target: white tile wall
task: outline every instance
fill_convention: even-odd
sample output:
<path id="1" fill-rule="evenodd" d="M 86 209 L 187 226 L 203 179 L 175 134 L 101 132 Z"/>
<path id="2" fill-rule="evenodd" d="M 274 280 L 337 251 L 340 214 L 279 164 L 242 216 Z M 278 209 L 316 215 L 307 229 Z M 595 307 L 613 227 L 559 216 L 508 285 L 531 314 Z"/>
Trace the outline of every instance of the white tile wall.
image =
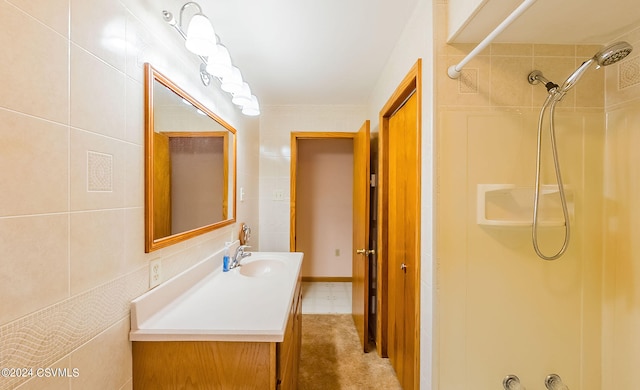
<path id="1" fill-rule="evenodd" d="M 367 118 L 366 106 L 272 106 L 264 108 L 261 116 L 260 131 L 260 249 L 267 251 L 289 251 L 290 190 L 291 133 L 307 131 L 356 132 Z M 273 194 L 275 190 L 282 190 L 285 194 L 285 201 L 275 200 Z"/>
<path id="2" fill-rule="evenodd" d="M 216 86 L 203 87 L 196 71 L 198 59 L 186 51 L 181 37 L 161 19 L 163 6 L 178 12 L 180 4 L 171 1 L 115 0 L 0 0 L 0 15 L 6 24 L 0 32 L 3 59 L 0 64 L 0 179 L 0 296 L 4 297 L 0 317 L 0 367 L 78 367 L 82 377 L 61 380 L 37 379 L 25 383 L 23 388 L 131 388 L 131 366 L 128 336 L 128 302 L 148 289 L 148 261 L 161 257 L 165 280 L 194 264 L 238 235 L 234 225 L 149 254 L 144 254 L 144 166 L 143 63 L 149 62 L 238 130 L 238 182 L 251 190 L 245 201 L 237 204 L 237 216 L 257 225 L 258 190 L 258 120 L 243 116 Z M 26 380 L 0 378 L 0 389 L 15 388 Z M 110 162 L 106 165 L 90 159 L 86 156 L 110 156 Z"/>

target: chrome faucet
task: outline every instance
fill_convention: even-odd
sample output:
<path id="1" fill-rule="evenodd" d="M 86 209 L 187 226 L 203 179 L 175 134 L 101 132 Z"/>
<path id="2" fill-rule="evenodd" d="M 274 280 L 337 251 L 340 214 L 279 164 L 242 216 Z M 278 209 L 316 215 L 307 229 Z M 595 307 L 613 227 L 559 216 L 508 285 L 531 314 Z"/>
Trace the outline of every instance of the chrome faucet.
<path id="1" fill-rule="evenodd" d="M 247 252 L 244 250 L 251 247 L 247 245 L 242 245 L 237 248 L 229 266 L 229 270 L 240 266 L 241 265 L 240 263 L 242 259 L 251 255 L 253 253 Z"/>

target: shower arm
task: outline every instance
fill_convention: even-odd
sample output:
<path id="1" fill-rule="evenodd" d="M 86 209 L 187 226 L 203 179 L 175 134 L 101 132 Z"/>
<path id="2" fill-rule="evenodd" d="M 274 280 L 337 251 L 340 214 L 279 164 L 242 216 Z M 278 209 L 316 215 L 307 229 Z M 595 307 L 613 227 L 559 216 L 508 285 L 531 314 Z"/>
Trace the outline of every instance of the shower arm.
<path id="1" fill-rule="evenodd" d="M 554 94 L 559 87 L 556 83 L 550 81 L 543 76 L 542 72 L 538 70 L 533 70 L 528 76 L 528 80 L 529 84 L 534 85 L 538 84 L 540 82 L 544 83 L 545 87 L 550 94 Z"/>

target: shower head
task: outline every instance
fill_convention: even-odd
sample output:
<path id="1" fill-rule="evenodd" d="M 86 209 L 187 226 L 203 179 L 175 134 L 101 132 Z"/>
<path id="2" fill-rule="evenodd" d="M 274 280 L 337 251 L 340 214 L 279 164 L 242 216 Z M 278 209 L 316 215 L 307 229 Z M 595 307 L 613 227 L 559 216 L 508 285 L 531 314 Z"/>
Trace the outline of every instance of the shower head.
<path id="1" fill-rule="evenodd" d="M 598 64 L 598 66 L 606 66 L 617 62 L 623 59 L 630 54 L 633 48 L 629 43 L 622 41 L 608 46 L 604 48 L 597 53 L 593 57 Z"/>
<path id="2" fill-rule="evenodd" d="M 592 64 L 596 63 L 598 67 L 603 66 L 607 66 L 617 62 L 625 58 L 633 49 L 629 43 L 621 41 L 605 47 L 594 55 L 593 57 L 582 63 L 580 67 L 571 74 L 558 90 L 558 100 L 560 100 L 565 93 L 574 86 L 586 71 L 590 68 Z"/>

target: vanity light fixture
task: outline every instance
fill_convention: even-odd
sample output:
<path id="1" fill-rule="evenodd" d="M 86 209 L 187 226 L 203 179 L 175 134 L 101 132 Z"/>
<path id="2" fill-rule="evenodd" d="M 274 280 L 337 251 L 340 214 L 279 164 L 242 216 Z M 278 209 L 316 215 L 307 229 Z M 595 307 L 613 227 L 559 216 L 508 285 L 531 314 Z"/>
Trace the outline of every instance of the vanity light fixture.
<path id="1" fill-rule="evenodd" d="M 227 77 L 231 74 L 232 70 L 232 65 L 230 56 L 228 51 L 224 45 L 218 44 L 217 49 L 215 55 L 208 57 L 207 62 L 206 71 L 210 74 L 221 79 Z"/>
<path id="2" fill-rule="evenodd" d="M 249 85 L 245 82 L 244 82 L 241 89 L 236 93 L 233 96 L 232 102 L 237 105 L 239 106 L 243 106 L 247 105 L 251 103 L 251 98 L 252 94 Z"/>
<path id="3" fill-rule="evenodd" d="M 215 53 L 216 49 L 216 36 L 212 25 L 209 20 L 202 12 L 200 5 L 194 2 L 187 2 L 181 7 L 178 21 L 176 21 L 172 14 L 167 11 L 163 11 L 164 19 L 171 25 L 185 38 L 185 47 L 193 53 L 199 56 L 208 56 Z M 183 23 L 183 15 L 185 10 L 191 6 L 197 7 L 197 13 L 193 15 L 187 27 L 187 33 L 184 32 Z"/>
<path id="4" fill-rule="evenodd" d="M 222 78 L 221 89 L 232 94 L 238 93 L 242 90 L 244 82 L 239 68 L 233 66 L 231 72 L 228 76 Z"/>
<path id="5" fill-rule="evenodd" d="M 216 36 L 212 26 L 208 18 L 201 13 L 197 13 L 192 18 L 187 29 L 187 37 L 185 43 L 185 47 L 194 54 L 204 56 L 209 56 L 216 53 Z M 186 3 L 189 4 L 196 4 L 194 3 Z"/>
<path id="6" fill-rule="evenodd" d="M 242 111 L 243 114 L 249 116 L 256 116 L 260 114 L 259 104 L 257 99 L 255 95 L 251 95 L 251 101 L 252 102 L 247 105 L 243 106 Z"/>
<path id="7" fill-rule="evenodd" d="M 203 63 L 200 64 L 199 74 L 202 82 L 205 86 L 209 86 L 211 82 L 211 76 L 206 70 L 206 65 Z"/>
<path id="8" fill-rule="evenodd" d="M 202 13 L 202 9 L 197 2 L 187 2 L 180 9 L 179 19 L 176 20 L 171 12 L 163 10 L 163 18 L 170 25 L 185 39 L 185 47 L 191 52 L 197 55 L 202 62 L 200 66 L 200 77 L 204 85 L 208 86 L 214 77 L 218 79 L 222 90 L 232 95 L 232 102 L 240 107 L 244 115 L 255 116 L 260 114 L 259 104 L 257 99 L 251 92 L 249 85 L 243 80 L 240 70 L 233 65 L 227 48 L 221 44 L 208 18 Z M 183 27 L 183 12 L 190 7 L 194 7 L 198 10 L 191 18 L 185 34 Z"/>

